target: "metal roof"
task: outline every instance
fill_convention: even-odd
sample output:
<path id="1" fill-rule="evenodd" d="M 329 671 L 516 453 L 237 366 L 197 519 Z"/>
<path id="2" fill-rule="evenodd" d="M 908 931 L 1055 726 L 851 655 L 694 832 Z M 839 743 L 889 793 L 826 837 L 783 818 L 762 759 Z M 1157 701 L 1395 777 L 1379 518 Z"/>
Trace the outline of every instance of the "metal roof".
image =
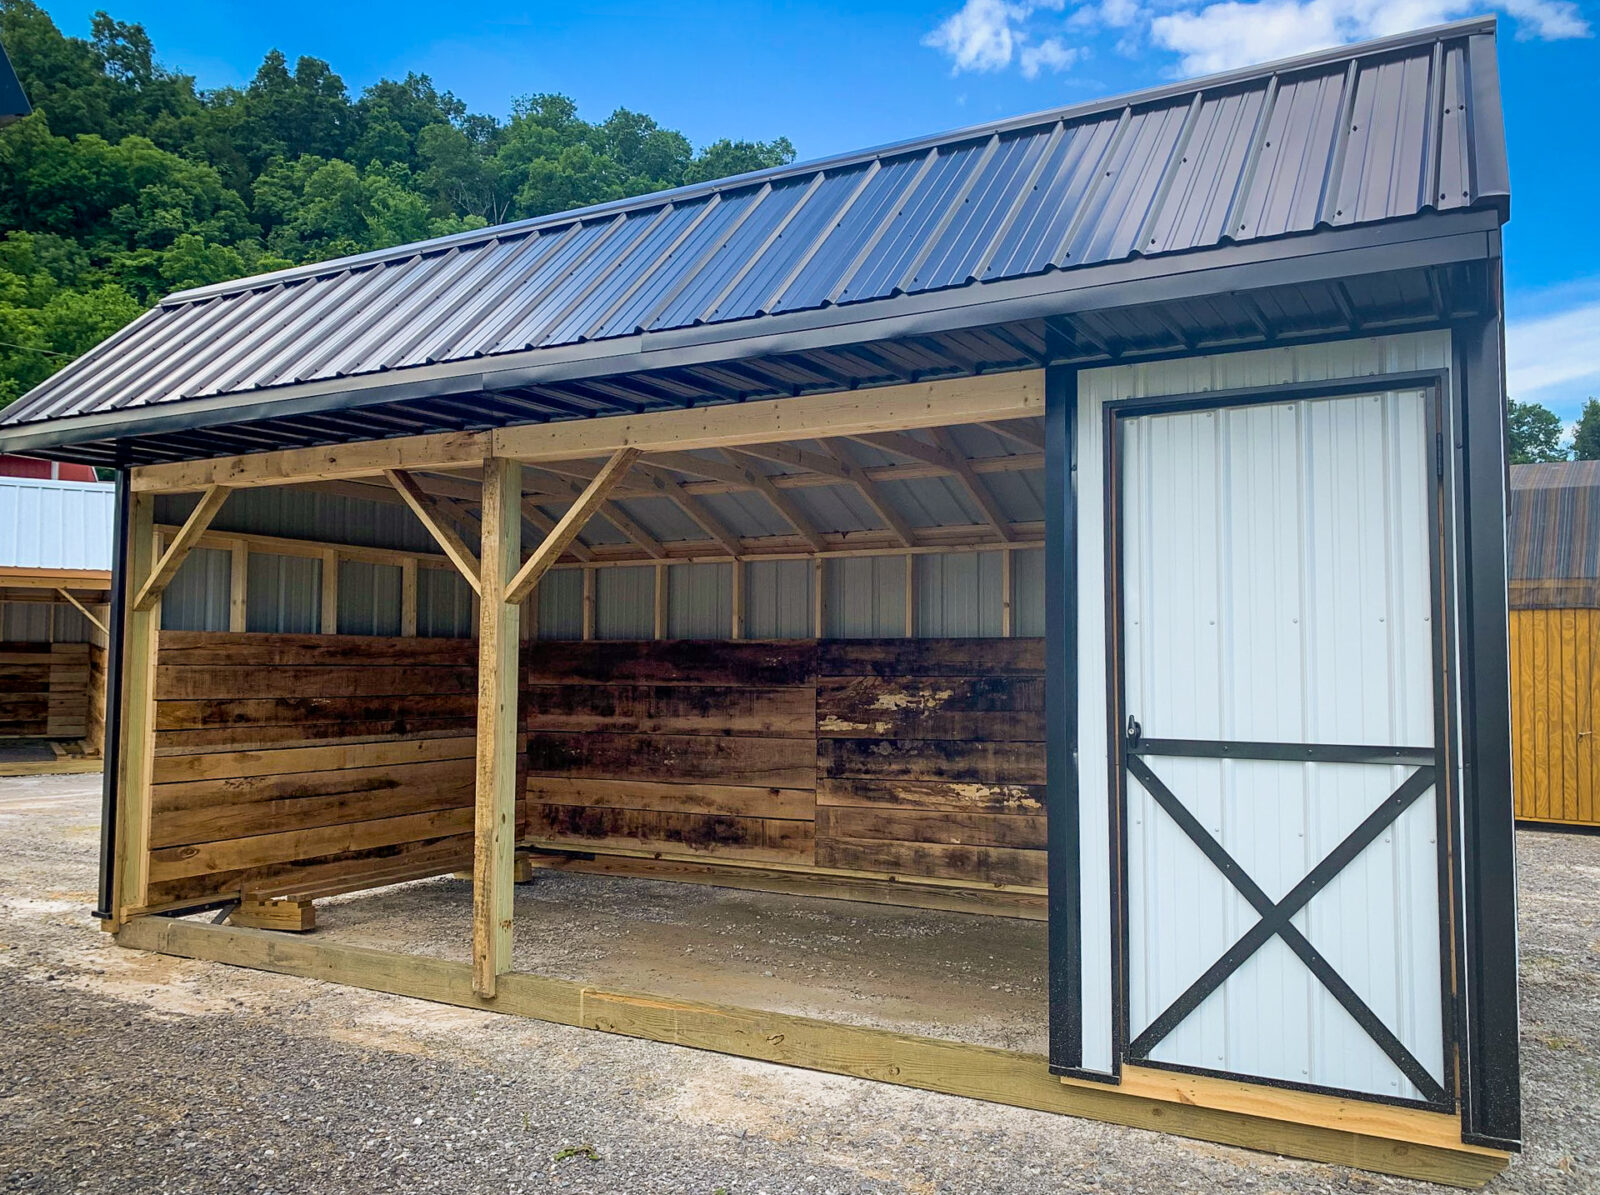
<path id="1" fill-rule="evenodd" d="M 44 437 L 54 443 L 85 443 L 170 403 L 205 415 L 192 426 L 224 421 L 218 410 L 307 398 L 297 411 L 356 405 L 317 400 L 359 386 L 370 404 L 407 381 L 428 387 L 427 396 L 484 390 L 483 371 L 555 362 L 575 348 L 618 357 L 662 337 L 710 342 L 792 326 L 788 319 L 828 311 L 865 328 L 899 298 L 927 299 L 924 310 L 971 302 L 989 288 L 1030 278 L 1047 290 L 1098 266 L 1442 214 L 1486 209 L 1504 219 L 1509 199 L 1491 21 L 1478 20 L 973 129 L 177 294 L 12 404 L 0 427 L 79 419 L 96 430 Z M 930 373 L 926 358 L 820 369 L 802 361 L 782 383 L 796 391 Z M 474 396 L 456 401 L 488 424 L 608 413 L 605 391 L 498 409 Z M 1039 347 L 991 338 L 940 347 L 961 369 L 1037 365 Z M 662 387 L 651 397 L 670 406 L 719 394 L 714 380 L 705 387 Z M 250 449 L 173 438 L 167 457 Z M 763 387 L 730 366 L 720 384 L 737 399 Z M 347 419 L 343 439 L 415 431 L 401 419 L 357 432 Z"/>
<path id="2" fill-rule="evenodd" d="M 114 488 L 110 483 L 73 482 L 0 476 L 0 567 L 34 569 L 111 570 Z"/>
<path id="3" fill-rule="evenodd" d="M 1572 461 L 1511 466 L 1508 512 L 1508 571 L 1513 607 L 1600 607 L 1600 461 Z"/>
<path id="4" fill-rule="evenodd" d="M 3 46 L 0 46 L 0 128 L 9 125 L 19 118 L 29 115 L 32 109 L 6 53 Z"/>

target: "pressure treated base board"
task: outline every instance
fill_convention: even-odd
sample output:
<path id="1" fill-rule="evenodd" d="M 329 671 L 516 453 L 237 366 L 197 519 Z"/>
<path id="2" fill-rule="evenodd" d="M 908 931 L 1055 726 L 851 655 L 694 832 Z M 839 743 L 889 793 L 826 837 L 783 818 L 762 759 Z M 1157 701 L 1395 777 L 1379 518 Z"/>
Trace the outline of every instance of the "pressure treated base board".
<path id="1" fill-rule="evenodd" d="M 1120 1086 L 1056 1078 L 1041 1056 L 835 1023 L 793 1015 L 601 989 L 570 981 L 514 972 L 498 977 L 498 996 L 485 1002 L 474 994 L 469 964 L 197 922 L 148 917 L 128 922 L 116 936 L 122 946 L 332 982 L 787 1065 L 1086 1118 L 1461 1187 L 1480 1187 L 1508 1164 L 1509 1154 L 1460 1143 L 1458 1123 L 1450 1116 L 1233 1082 L 1127 1068 Z"/>
<path id="2" fill-rule="evenodd" d="M 102 772 L 103 760 L 97 757 L 62 756 L 46 761 L 0 763 L 0 777 L 44 775 L 84 774 Z"/>
<path id="3" fill-rule="evenodd" d="M 546 854 L 527 856 L 533 869 L 573 871 L 581 873 L 695 883 L 713 886 L 927 909 L 1038 920 L 1048 919 L 1045 896 L 979 887 L 966 888 L 925 886 L 902 880 L 859 879 L 664 859 L 596 855 L 591 858 Z"/>

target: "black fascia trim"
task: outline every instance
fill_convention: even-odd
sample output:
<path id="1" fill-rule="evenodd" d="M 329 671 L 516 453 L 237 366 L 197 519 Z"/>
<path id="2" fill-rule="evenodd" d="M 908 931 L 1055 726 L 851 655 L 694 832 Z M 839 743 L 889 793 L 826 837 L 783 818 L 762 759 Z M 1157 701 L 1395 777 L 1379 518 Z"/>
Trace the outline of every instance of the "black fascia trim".
<path id="1" fill-rule="evenodd" d="M 719 325 L 646 334 L 509 355 L 491 365 L 490 359 L 419 368 L 361 379 L 333 379 L 253 392 L 157 404 L 181 409 L 155 414 L 149 406 L 43 420 L 0 427 L 0 449 L 17 452 L 115 436 L 120 438 L 305 413 L 729 361 L 993 325 L 1077 311 L 1099 310 L 1483 259 L 1492 255 L 1491 235 L 1500 226 L 1497 212 L 1474 211 L 1416 216 L 1406 220 L 1219 247 L 1005 281 Z"/>
<path id="2" fill-rule="evenodd" d="M 113 562 L 107 630 L 106 688 L 102 756 L 102 798 L 97 906 L 92 915 L 101 920 L 115 920 L 118 916 L 115 867 L 119 797 L 124 634 L 129 520 L 131 512 L 131 472 L 119 468 L 115 481 Z"/>
<path id="3" fill-rule="evenodd" d="M 1045 475 L 1046 797 L 1048 858 L 1049 1066 L 1053 1073 L 1076 1072 L 1083 1059 L 1081 886 L 1078 765 L 1077 554 L 1076 421 L 1079 373 L 1070 367 L 1052 366 L 1045 370 Z"/>
<path id="4" fill-rule="evenodd" d="M 1506 495 L 1509 487 L 1505 443 L 1503 326 L 1499 315 L 1457 326 L 1454 333 L 1459 427 L 1457 534 L 1462 775 L 1460 859 L 1462 932 L 1460 967 L 1464 1054 L 1463 1135 L 1515 1148 L 1521 1137 L 1520 1074 L 1514 814 L 1511 772 L 1508 618 L 1506 574 Z"/>

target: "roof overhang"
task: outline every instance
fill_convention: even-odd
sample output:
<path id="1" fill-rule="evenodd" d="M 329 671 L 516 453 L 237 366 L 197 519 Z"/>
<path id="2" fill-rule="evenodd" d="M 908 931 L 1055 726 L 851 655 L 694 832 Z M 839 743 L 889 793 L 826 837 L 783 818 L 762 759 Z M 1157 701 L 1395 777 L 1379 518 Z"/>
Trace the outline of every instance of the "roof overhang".
<path id="1" fill-rule="evenodd" d="M 1467 287 L 1472 293 L 1441 294 L 1440 273 L 1499 258 L 1502 212 L 1472 209 L 1221 247 L 887 299 L 864 306 L 834 306 L 736 323 L 712 324 L 370 375 L 288 385 L 246 397 L 231 395 L 101 411 L 6 429 L 0 436 L 3 450 L 104 464 L 199 458 L 248 451 L 251 428 L 262 428 L 258 449 L 376 438 L 425 430 L 456 430 L 674 405 L 687 407 L 767 395 L 752 368 L 749 389 L 673 385 L 671 402 L 647 388 L 641 401 L 615 410 L 572 408 L 466 410 L 459 404 L 435 427 L 374 422 L 364 435 L 354 415 L 417 404 L 652 377 L 906 342 L 925 343 L 937 361 L 937 344 L 982 330 L 1031 329 L 1026 336 L 1008 335 L 1012 359 L 974 360 L 959 353 L 922 369 L 905 360 L 868 378 L 823 376 L 791 387 L 796 394 L 1059 363 L 1107 363 L 1441 323 L 1499 300 L 1489 287 Z M 1184 334 L 1183 304 L 1316 286 L 1336 285 L 1344 325 L 1308 329 L 1254 310 L 1248 324 L 1221 338 Z M 1344 288 L 1349 279 L 1413 276 L 1431 297 L 1413 312 L 1384 316 Z M 1171 334 L 1128 344 L 1102 332 L 1084 342 L 1072 333 L 1081 320 L 1103 313 L 1142 313 Z M 348 430 L 281 438 L 291 424 L 340 413 Z M 120 335 L 96 351 L 115 352 Z"/>

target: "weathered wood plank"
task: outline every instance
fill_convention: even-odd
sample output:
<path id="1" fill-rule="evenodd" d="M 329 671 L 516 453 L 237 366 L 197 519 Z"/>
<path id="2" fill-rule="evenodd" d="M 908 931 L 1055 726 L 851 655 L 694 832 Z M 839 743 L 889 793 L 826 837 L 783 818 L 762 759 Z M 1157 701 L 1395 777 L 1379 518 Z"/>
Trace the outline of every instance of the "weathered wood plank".
<path id="1" fill-rule="evenodd" d="M 950 811 L 925 811 L 829 806 L 816 809 L 816 832 L 818 839 L 829 838 L 935 843 L 984 847 L 1002 847 L 1043 850 L 1046 844 L 1046 818 L 1041 815 L 969 813 Z"/>
<path id="2" fill-rule="evenodd" d="M 315 828 L 471 805 L 473 798 L 473 776 L 470 762 L 462 760 L 344 769 L 153 786 L 152 847 L 156 848 L 208 842 L 259 834 Z"/>
<path id="3" fill-rule="evenodd" d="M 391 666 L 398 662 L 436 666 L 453 665 L 472 669 L 476 664 L 476 643 L 469 639 L 372 637 L 341 634 L 337 636 L 248 633 L 163 631 L 160 663 L 180 667 L 214 666 L 260 668 L 305 667 Z"/>
<path id="4" fill-rule="evenodd" d="M 363 695 L 343 697 L 284 697 L 225 699 L 171 699 L 158 702 L 156 721 L 157 730 L 174 730 L 224 726 L 238 727 L 241 739 L 248 739 L 253 728 L 264 725 L 304 725 L 331 722 L 360 721 L 399 721 L 413 717 L 461 717 L 470 729 L 476 710 L 475 696 L 465 693 L 439 694 L 424 693 L 400 695 Z"/>
<path id="5" fill-rule="evenodd" d="M 658 779 L 666 775 L 684 781 L 704 780 L 730 785 L 813 789 L 817 762 L 811 740 L 722 736 L 529 733 L 528 738 L 529 774 L 625 779 Z"/>
<path id="6" fill-rule="evenodd" d="M 577 683 L 633 683 L 778 687 L 810 684 L 813 674 L 814 645 L 808 641 L 716 641 L 666 640 L 662 641 L 541 641 L 525 645 L 522 657 L 524 684 Z"/>
<path id="7" fill-rule="evenodd" d="M 475 670 L 470 667 L 415 665 L 394 665 L 352 668 L 290 666 L 258 669 L 235 667 L 159 667 L 156 682 L 156 700 L 191 699 L 231 699 L 273 697 L 282 698 L 475 693 L 477 685 Z"/>
<path id="8" fill-rule="evenodd" d="M 1045 790 L 1043 785 L 949 781 L 873 780 L 858 778 L 832 778 L 819 776 L 816 797 L 818 806 L 897 807 L 920 810 L 989 813 L 1039 814 L 1045 810 Z"/>
<path id="9" fill-rule="evenodd" d="M 1045 747 L 1042 742 L 994 743 L 941 740 L 857 739 L 820 739 L 817 754 L 818 775 L 834 778 L 857 777 L 872 779 L 928 780 L 1035 785 L 1045 784 Z"/>
<path id="10" fill-rule="evenodd" d="M 811 739 L 815 733 L 814 701 L 809 688 L 753 688 L 721 686 L 592 684 L 584 685 L 525 685 L 522 694 L 525 729 L 545 731 L 718 735 L 746 735 Z"/>
<path id="11" fill-rule="evenodd" d="M 816 730 L 822 737 L 924 739 L 967 739 L 993 741 L 1042 741 L 1044 737 L 1044 684 L 1042 679 L 1010 676 L 986 677 L 890 678 L 873 676 L 848 678 L 821 677 L 816 688 Z"/>
<path id="12" fill-rule="evenodd" d="M 825 867 L 912 876 L 954 878 L 989 883 L 1042 888 L 1046 883 L 1046 851 L 912 842 L 893 842 L 819 837 L 815 844 L 817 865 Z"/>
<path id="13" fill-rule="evenodd" d="M 221 780 L 233 777 L 261 776 L 342 768 L 396 765 L 433 760 L 474 758 L 474 738 L 458 736 L 409 741 L 386 741 L 219 752 L 181 756 L 157 757 L 154 781 L 161 784 L 195 780 Z"/>
<path id="14" fill-rule="evenodd" d="M 755 860 L 808 863 L 812 861 L 812 822 L 540 804 L 529 803 L 527 838 L 538 845 L 569 844 L 582 849 L 598 849 L 608 845 L 650 850 L 664 854 L 732 856 Z"/>
<path id="15" fill-rule="evenodd" d="M 818 643 L 816 668 L 818 677 L 875 676 L 890 678 L 944 676 L 985 676 L 1040 675 L 1044 669 L 1044 641 L 1040 639 L 970 638 L 964 639 L 824 640 Z"/>
<path id="16" fill-rule="evenodd" d="M 297 746 L 328 745 L 350 740 L 455 737 L 473 730 L 471 719 L 416 717 L 385 721 L 318 723 L 302 725 L 255 726 L 244 736 L 234 726 L 158 732 L 156 738 L 158 756 L 223 751 L 233 748 L 256 749 Z"/>
<path id="17" fill-rule="evenodd" d="M 569 777 L 529 776 L 524 789 L 530 802 L 548 804 L 802 820 L 812 820 L 816 801 L 811 790 L 767 787 L 747 787 L 709 783 L 689 784 Z"/>

